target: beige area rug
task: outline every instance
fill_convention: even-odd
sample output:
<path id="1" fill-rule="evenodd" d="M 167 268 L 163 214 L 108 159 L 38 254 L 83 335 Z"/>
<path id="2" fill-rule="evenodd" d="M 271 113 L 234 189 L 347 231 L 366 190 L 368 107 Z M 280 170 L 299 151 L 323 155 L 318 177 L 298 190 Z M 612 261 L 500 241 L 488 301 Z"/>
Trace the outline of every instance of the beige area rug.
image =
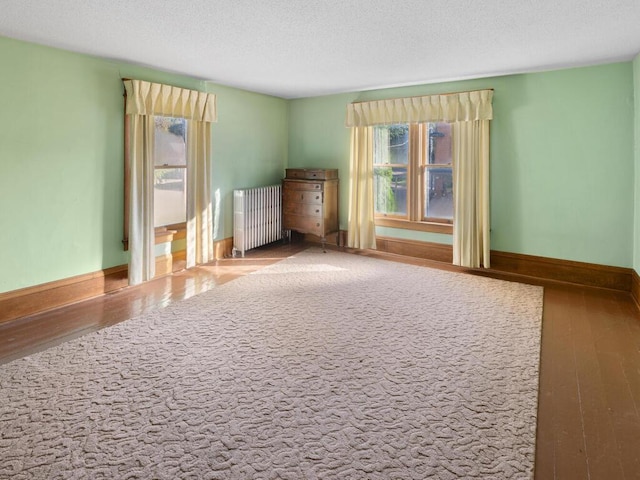
<path id="1" fill-rule="evenodd" d="M 454 479 L 459 478 L 502 479 L 533 478 L 542 288 L 435 270 L 314 248 L 185 301 L 0 367 L 0 479 Z"/>

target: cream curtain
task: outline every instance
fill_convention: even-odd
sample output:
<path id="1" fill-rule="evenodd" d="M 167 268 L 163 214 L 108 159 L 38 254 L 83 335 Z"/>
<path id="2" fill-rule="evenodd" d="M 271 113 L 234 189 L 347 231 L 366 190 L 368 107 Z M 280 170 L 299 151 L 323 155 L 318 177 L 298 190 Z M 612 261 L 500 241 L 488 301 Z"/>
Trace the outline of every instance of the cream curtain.
<path id="1" fill-rule="evenodd" d="M 191 120 L 217 122 L 216 95 L 162 84 L 153 83 L 140 80 L 125 80 L 124 83 L 127 95 L 126 110 L 126 115 L 159 115 L 185 118 Z"/>
<path id="2" fill-rule="evenodd" d="M 130 255 L 129 270 L 129 285 L 135 285 L 154 278 L 155 273 L 155 236 L 153 227 L 154 219 L 154 201 L 153 172 L 154 168 L 153 155 L 155 126 L 153 116 L 133 115 L 130 120 L 130 149 L 129 153 L 130 169 L 129 232 L 129 251 Z"/>
<path id="3" fill-rule="evenodd" d="M 129 247 L 130 251 L 129 272 L 129 284 L 134 285 L 152 278 L 155 270 L 153 208 L 153 182 L 154 172 L 153 149 L 154 116 L 169 116 L 189 119 L 187 146 L 187 168 L 188 172 L 187 187 L 187 267 L 213 260 L 211 189 L 211 122 L 217 121 L 216 96 L 211 94 L 138 80 L 125 80 L 126 98 L 125 113 L 130 116 L 130 198 Z"/>
<path id="4" fill-rule="evenodd" d="M 376 248 L 373 194 L 373 127 L 353 127 L 351 131 L 351 151 L 350 158 L 348 230 L 347 247 L 364 249 L 369 248 Z"/>
<path id="5" fill-rule="evenodd" d="M 454 193 L 453 264 L 473 268 L 490 267 L 490 219 L 489 196 L 489 120 L 467 121 L 452 124 Z"/>
<path id="6" fill-rule="evenodd" d="M 354 103 L 347 105 L 347 113 L 346 126 L 349 127 L 399 123 L 444 122 L 450 123 L 477 120 L 491 120 L 493 90 L 479 90 L 481 91 L 464 92 L 449 94 L 413 97 Z"/>
<path id="7" fill-rule="evenodd" d="M 187 247 L 186 267 L 190 268 L 198 264 L 210 262 L 214 259 L 213 246 L 213 225 L 211 195 L 211 122 L 192 121 L 188 128 L 187 149 L 188 154 L 187 159 Z"/>
<path id="8" fill-rule="evenodd" d="M 453 124 L 454 151 L 453 155 L 455 203 L 454 208 L 454 229 L 453 238 L 454 264 L 470 267 L 490 267 L 489 222 L 489 122 L 493 116 L 492 100 L 494 90 L 477 91 L 352 103 L 347 106 L 346 126 L 352 128 L 351 139 L 351 189 L 350 193 L 348 246 L 358 248 L 372 248 L 375 244 L 375 228 L 372 183 L 367 184 L 363 176 L 373 177 L 373 165 L 372 140 L 363 132 L 373 129 L 374 125 L 402 123 L 446 122 Z"/>

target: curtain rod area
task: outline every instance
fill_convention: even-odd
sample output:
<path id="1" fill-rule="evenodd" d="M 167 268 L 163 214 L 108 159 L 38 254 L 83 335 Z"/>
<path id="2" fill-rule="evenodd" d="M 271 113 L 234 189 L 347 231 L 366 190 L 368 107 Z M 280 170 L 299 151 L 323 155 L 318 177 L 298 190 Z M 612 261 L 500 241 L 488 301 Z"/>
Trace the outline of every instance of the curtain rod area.
<path id="1" fill-rule="evenodd" d="M 404 97 L 397 97 L 387 98 L 375 100 L 366 100 L 354 101 L 350 103 L 352 104 L 365 103 L 369 102 L 394 100 L 405 99 L 417 98 L 433 96 L 448 96 L 457 95 L 461 93 L 468 93 L 484 91 L 494 91 L 494 88 L 482 88 L 484 89 L 466 90 L 456 92 L 438 93 L 420 95 L 416 95 Z"/>

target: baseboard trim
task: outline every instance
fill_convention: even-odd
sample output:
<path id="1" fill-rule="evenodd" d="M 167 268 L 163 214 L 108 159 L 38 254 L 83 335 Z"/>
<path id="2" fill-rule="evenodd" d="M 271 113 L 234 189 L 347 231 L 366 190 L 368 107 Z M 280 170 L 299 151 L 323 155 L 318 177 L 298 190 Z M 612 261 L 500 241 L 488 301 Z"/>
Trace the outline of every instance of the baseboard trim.
<path id="1" fill-rule="evenodd" d="M 173 261 L 172 269 L 172 273 L 184 270 L 186 267 L 186 250 L 180 250 L 172 253 Z"/>
<path id="2" fill-rule="evenodd" d="M 173 257 L 171 253 L 166 254 L 162 255 L 156 257 L 155 268 L 155 277 L 164 276 L 172 273 L 173 269 Z"/>
<path id="3" fill-rule="evenodd" d="M 0 294 L 0 323 L 1 323 L 73 303 L 114 291 L 127 286 L 128 282 L 128 269 L 126 265 L 121 265 L 90 273 L 63 279 Z"/>
<path id="4" fill-rule="evenodd" d="M 640 310 L 640 277 L 636 270 L 632 269 L 631 291 L 631 295 L 637 306 Z"/>
<path id="5" fill-rule="evenodd" d="M 402 239 L 388 237 L 376 236 L 376 250 L 388 253 L 413 257 L 451 264 L 453 260 L 453 250 L 451 245 Z"/>
<path id="6" fill-rule="evenodd" d="M 232 257 L 233 243 L 233 237 L 227 237 L 214 243 L 214 257 L 216 260 L 224 258 L 228 258 Z"/>
<path id="7" fill-rule="evenodd" d="M 531 283 L 550 282 L 602 288 L 633 293 L 632 286 L 632 269 L 536 256 L 491 250 L 491 269 L 477 269 L 476 272 L 499 278 L 519 280 Z M 384 252 L 451 264 L 453 257 L 452 246 L 434 243 L 385 237 L 376 237 L 377 250 Z M 640 299 L 640 277 L 635 273 L 636 298 Z"/>
<path id="8" fill-rule="evenodd" d="M 572 284 L 615 290 L 625 292 L 631 292 L 632 284 L 632 269 L 605 265 L 520 254 L 496 251 L 491 251 L 491 270 L 506 272 L 536 278 Z"/>
<path id="9" fill-rule="evenodd" d="M 610 289 L 630 293 L 640 309 L 640 275 L 633 269 L 504 252 L 491 251 L 491 269 L 473 269 L 475 273 L 504 279 L 536 283 L 552 282 Z M 0 323 L 6 322 L 105 294 L 128 286 L 128 268 L 126 264 L 94 272 L 8 292 L 0 293 Z M 377 237 L 377 252 L 416 258 L 451 265 L 453 254 L 451 245 L 386 237 Z M 233 237 L 214 242 L 214 254 L 216 259 L 232 257 Z M 162 256 L 157 259 L 158 275 L 169 275 L 173 269 L 169 259 Z M 173 268 L 185 261 L 186 252 L 182 251 L 173 253 Z M 342 230 L 339 234 L 341 247 L 346 243 L 346 232 Z M 318 242 L 319 238 L 305 237 L 305 241 Z M 337 248 L 332 241 L 326 244 L 332 248 Z"/>
<path id="10" fill-rule="evenodd" d="M 122 265 L 95 272 L 80 275 L 12 291 L 0 293 L 0 323 L 6 322 L 74 303 L 115 291 L 128 286 L 128 265 Z M 183 269 L 186 262 L 186 251 L 179 251 L 172 254 L 159 255 L 156 259 L 156 277 L 168 275 L 175 271 Z M 232 252 L 233 238 L 229 237 L 214 243 L 214 251 L 215 259 L 230 257 Z"/>

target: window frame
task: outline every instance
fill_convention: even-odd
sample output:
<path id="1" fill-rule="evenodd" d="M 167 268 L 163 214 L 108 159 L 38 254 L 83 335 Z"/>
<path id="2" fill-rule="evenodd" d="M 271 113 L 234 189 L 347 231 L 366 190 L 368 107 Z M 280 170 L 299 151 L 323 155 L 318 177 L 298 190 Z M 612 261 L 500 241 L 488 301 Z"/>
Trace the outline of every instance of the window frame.
<path id="1" fill-rule="evenodd" d="M 406 170 L 407 208 L 405 214 L 397 213 L 380 213 L 376 212 L 374 215 L 393 220 L 406 220 L 410 214 L 409 209 L 409 199 L 412 186 L 410 181 L 412 168 L 411 163 L 412 154 L 411 131 L 411 125 L 405 122 L 401 123 L 389 125 L 384 125 L 384 127 L 389 127 L 393 125 L 408 125 L 407 136 L 407 141 L 408 145 L 407 150 L 407 163 L 375 163 L 375 150 L 374 155 L 373 173 L 375 179 L 375 172 L 377 168 L 389 168 L 393 172 L 394 169 L 402 169 Z M 391 148 L 391 143 L 388 147 Z M 374 183 L 374 190 L 375 188 L 375 181 Z M 379 127 L 375 126 L 374 129 Z"/>
<path id="2" fill-rule="evenodd" d="M 428 128 L 429 123 L 439 123 L 435 122 L 414 123 L 402 122 L 409 125 L 409 146 L 407 170 L 407 215 L 398 215 L 374 212 L 374 220 L 376 226 L 395 228 L 436 233 L 453 234 L 453 223 L 455 219 L 430 218 L 425 216 L 423 210 L 425 205 L 426 173 L 428 169 L 443 168 L 440 164 L 429 164 L 427 157 L 429 149 L 428 144 L 429 139 Z M 451 164 L 452 173 L 453 175 L 453 165 Z"/>
<path id="3" fill-rule="evenodd" d="M 189 120 L 183 117 L 173 117 L 169 115 L 155 115 L 154 118 L 179 118 L 184 121 L 185 131 L 185 164 L 168 164 L 156 165 L 154 161 L 154 175 L 158 170 L 179 169 L 184 169 L 185 190 L 187 186 L 186 186 L 188 171 L 188 158 L 187 160 L 188 153 L 186 149 L 186 137 L 190 124 Z M 173 230 L 174 231 L 186 230 L 186 203 L 185 206 L 185 221 L 176 223 L 159 226 L 154 226 L 156 232 L 161 231 Z"/>
<path id="4" fill-rule="evenodd" d="M 129 245 L 130 193 L 130 178 L 131 174 L 130 163 L 130 117 L 126 113 L 126 100 L 127 96 L 125 91 L 124 96 L 124 121 L 123 125 L 124 131 L 124 200 L 123 231 L 123 237 L 122 242 L 124 251 L 129 251 Z M 157 244 L 166 242 L 167 234 L 178 235 L 172 238 L 176 239 L 186 231 L 187 221 L 178 223 L 154 228 L 156 238 L 155 243 Z M 166 168 L 163 166 L 154 166 L 154 172 L 156 168 Z M 183 167 L 187 170 L 187 164 Z M 173 169 L 178 167 L 169 167 Z M 186 127 L 189 128 L 188 122 Z"/>

